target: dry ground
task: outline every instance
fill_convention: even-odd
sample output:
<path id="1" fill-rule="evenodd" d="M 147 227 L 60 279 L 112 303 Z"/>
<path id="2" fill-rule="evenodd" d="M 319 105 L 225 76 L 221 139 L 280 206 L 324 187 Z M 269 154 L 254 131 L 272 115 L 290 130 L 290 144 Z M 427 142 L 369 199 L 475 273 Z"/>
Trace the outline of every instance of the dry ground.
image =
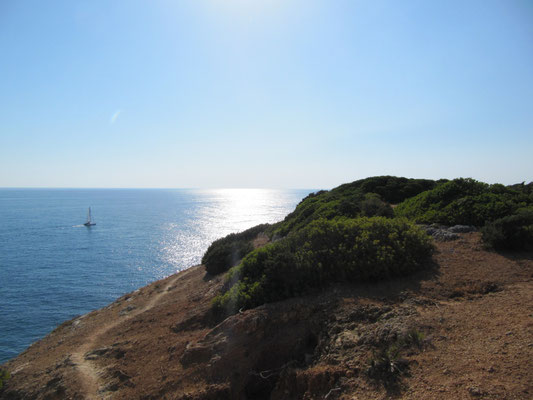
<path id="1" fill-rule="evenodd" d="M 107 307 L 65 323 L 4 366 L 13 375 L 0 395 L 1 399 L 309 399 L 375 399 L 394 398 L 417 399 L 533 399 L 533 257 L 531 253 L 499 254 L 482 250 L 478 233 L 461 234 L 460 240 L 436 244 L 438 249 L 428 270 L 411 277 L 383 283 L 352 286 L 337 285 L 325 292 L 260 307 L 229 318 L 215 326 L 208 314 L 210 302 L 221 286 L 221 277 L 207 278 L 201 265 L 152 284 L 119 299 Z M 376 374 L 370 367 L 372 360 L 379 360 L 380 351 L 391 349 L 414 331 L 419 340 L 403 347 L 401 353 L 390 360 L 393 373 Z"/>

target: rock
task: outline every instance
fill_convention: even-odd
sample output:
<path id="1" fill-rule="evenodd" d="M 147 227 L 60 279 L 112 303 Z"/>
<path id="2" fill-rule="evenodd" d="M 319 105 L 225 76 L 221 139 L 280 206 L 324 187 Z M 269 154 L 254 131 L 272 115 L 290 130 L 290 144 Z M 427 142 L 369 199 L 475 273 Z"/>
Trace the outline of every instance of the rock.
<path id="1" fill-rule="evenodd" d="M 447 228 L 439 226 L 432 225 L 430 226 L 423 226 L 423 227 L 428 235 L 432 236 L 435 240 L 440 241 L 446 241 L 455 240 L 459 238 L 459 237 L 460 236 L 455 233 L 448 230 Z"/>
<path id="2" fill-rule="evenodd" d="M 382 315 L 390 311 L 392 307 L 384 306 L 380 307 L 371 305 L 364 305 L 358 307 L 352 312 L 348 316 L 347 320 L 356 322 L 360 322 L 364 321 L 373 322 L 377 321 Z"/>
<path id="3" fill-rule="evenodd" d="M 56 364 L 56 369 L 67 367 L 75 366 L 78 365 L 71 360 L 71 355 L 67 355 L 64 359 Z"/>
<path id="4" fill-rule="evenodd" d="M 460 236 L 455 233 L 453 233 L 446 230 L 441 229 L 434 232 L 432 235 L 437 241 L 448 241 L 457 240 Z"/>
<path id="5" fill-rule="evenodd" d="M 202 314 L 195 314 L 177 323 L 170 328 L 173 332 L 178 334 L 187 331 L 198 329 L 205 324 L 206 320 L 207 320 L 207 316 Z"/>
<path id="6" fill-rule="evenodd" d="M 43 399 L 52 399 L 65 398 L 66 388 L 63 381 L 61 376 L 55 376 L 47 382 L 44 389 L 45 393 Z"/>
<path id="7" fill-rule="evenodd" d="M 195 364 L 204 363 L 208 362 L 212 359 L 214 350 L 210 345 L 201 345 L 188 346 L 180 359 L 180 361 L 184 368 L 187 368 Z"/>
<path id="8" fill-rule="evenodd" d="M 474 226 L 466 225 L 456 225 L 449 227 L 447 227 L 435 224 L 428 226 L 422 226 L 426 231 L 430 235 L 438 241 L 449 241 L 458 239 L 459 237 L 458 233 L 465 233 L 472 232 L 477 230 Z"/>
<path id="9" fill-rule="evenodd" d="M 125 351 L 119 348 L 115 347 L 105 347 L 103 348 L 95 349 L 90 351 L 85 354 L 84 358 L 87 360 L 93 360 L 105 355 L 107 357 L 113 357 L 117 359 L 124 357 Z"/>
<path id="10" fill-rule="evenodd" d="M 55 376 L 55 377 L 51 379 L 47 382 L 46 387 L 56 387 L 60 384 L 61 380 L 61 377 L 57 376 Z"/>
<path id="11" fill-rule="evenodd" d="M 118 379 L 121 382 L 131 379 L 131 376 L 127 375 L 127 374 L 120 370 L 116 370 L 113 374 L 113 377 Z"/>
<path id="12" fill-rule="evenodd" d="M 110 351 L 112 349 L 109 347 L 105 347 L 103 348 L 95 349 L 90 351 L 85 354 L 84 358 L 87 360 L 94 360 Z"/>
<path id="13" fill-rule="evenodd" d="M 129 305 L 123 309 L 119 312 L 119 315 L 122 316 L 126 315 L 136 308 L 135 306 Z"/>
<path id="14" fill-rule="evenodd" d="M 468 225 L 455 225 L 448 228 L 446 229 L 450 232 L 455 233 L 466 233 L 473 232 L 477 230 L 474 226 Z"/>
<path id="15" fill-rule="evenodd" d="M 102 389 L 101 388 L 100 393 L 110 392 L 114 392 L 118 390 L 119 388 L 119 387 L 118 383 L 111 383 L 107 385 Z"/>
<path id="16" fill-rule="evenodd" d="M 468 390 L 471 396 L 478 397 L 482 396 L 484 395 L 483 391 L 479 388 L 474 386 L 472 386 L 468 388 Z"/>

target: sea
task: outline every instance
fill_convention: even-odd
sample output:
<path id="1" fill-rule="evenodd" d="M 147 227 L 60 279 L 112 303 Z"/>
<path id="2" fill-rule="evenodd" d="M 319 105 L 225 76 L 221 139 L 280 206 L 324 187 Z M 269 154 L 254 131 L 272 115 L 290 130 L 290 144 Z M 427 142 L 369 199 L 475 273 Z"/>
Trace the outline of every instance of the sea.
<path id="1" fill-rule="evenodd" d="M 108 304 L 124 294 L 157 280 L 200 263 L 203 254 L 211 242 L 232 232 L 238 232 L 261 223 L 272 223 L 282 220 L 311 190 L 227 189 L 201 190 L 197 189 L 0 189 L 0 364 L 14 357 L 35 341 L 43 337 L 63 322 Z M 95 226 L 84 227 L 89 206 Z"/>

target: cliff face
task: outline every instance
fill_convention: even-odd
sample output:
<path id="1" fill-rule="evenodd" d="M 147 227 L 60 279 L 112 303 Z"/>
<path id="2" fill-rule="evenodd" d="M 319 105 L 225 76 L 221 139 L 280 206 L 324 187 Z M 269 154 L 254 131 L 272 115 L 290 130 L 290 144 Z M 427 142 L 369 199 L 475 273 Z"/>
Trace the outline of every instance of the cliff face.
<path id="1" fill-rule="evenodd" d="M 529 367 L 533 355 L 533 258 L 531 253 L 509 256 L 483 251 L 477 233 L 459 234 L 459 240 L 438 243 L 433 265 L 423 272 L 408 278 L 368 285 L 333 285 L 326 291 L 263 306 L 237 314 L 216 325 L 209 316 L 210 302 L 222 286 L 222 277 L 207 278 L 203 266 L 198 266 L 154 283 L 123 297 L 106 307 L 65 323 L 4 366 L 11 374 L 0 399 L 101 399 L 353 399 L 374 399 L 395 396 L 416 399 L 451 399 L 475 397 L 497 399 L 527 399 L 533 396 L 533 373 Z"/>

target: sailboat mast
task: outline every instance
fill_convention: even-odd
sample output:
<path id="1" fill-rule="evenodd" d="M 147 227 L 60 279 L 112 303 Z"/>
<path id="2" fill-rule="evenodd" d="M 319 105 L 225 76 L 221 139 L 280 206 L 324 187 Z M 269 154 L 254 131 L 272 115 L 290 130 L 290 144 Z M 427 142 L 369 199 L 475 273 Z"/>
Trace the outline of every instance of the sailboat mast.
<path id="1" fill-rule="evenodd" d="M 84 225 L 88 227 L 95 225 L 95 224 L 96 223 L 92 222 L 91 209 L 89 206 L 87 216 L 87 221 Z"/>

